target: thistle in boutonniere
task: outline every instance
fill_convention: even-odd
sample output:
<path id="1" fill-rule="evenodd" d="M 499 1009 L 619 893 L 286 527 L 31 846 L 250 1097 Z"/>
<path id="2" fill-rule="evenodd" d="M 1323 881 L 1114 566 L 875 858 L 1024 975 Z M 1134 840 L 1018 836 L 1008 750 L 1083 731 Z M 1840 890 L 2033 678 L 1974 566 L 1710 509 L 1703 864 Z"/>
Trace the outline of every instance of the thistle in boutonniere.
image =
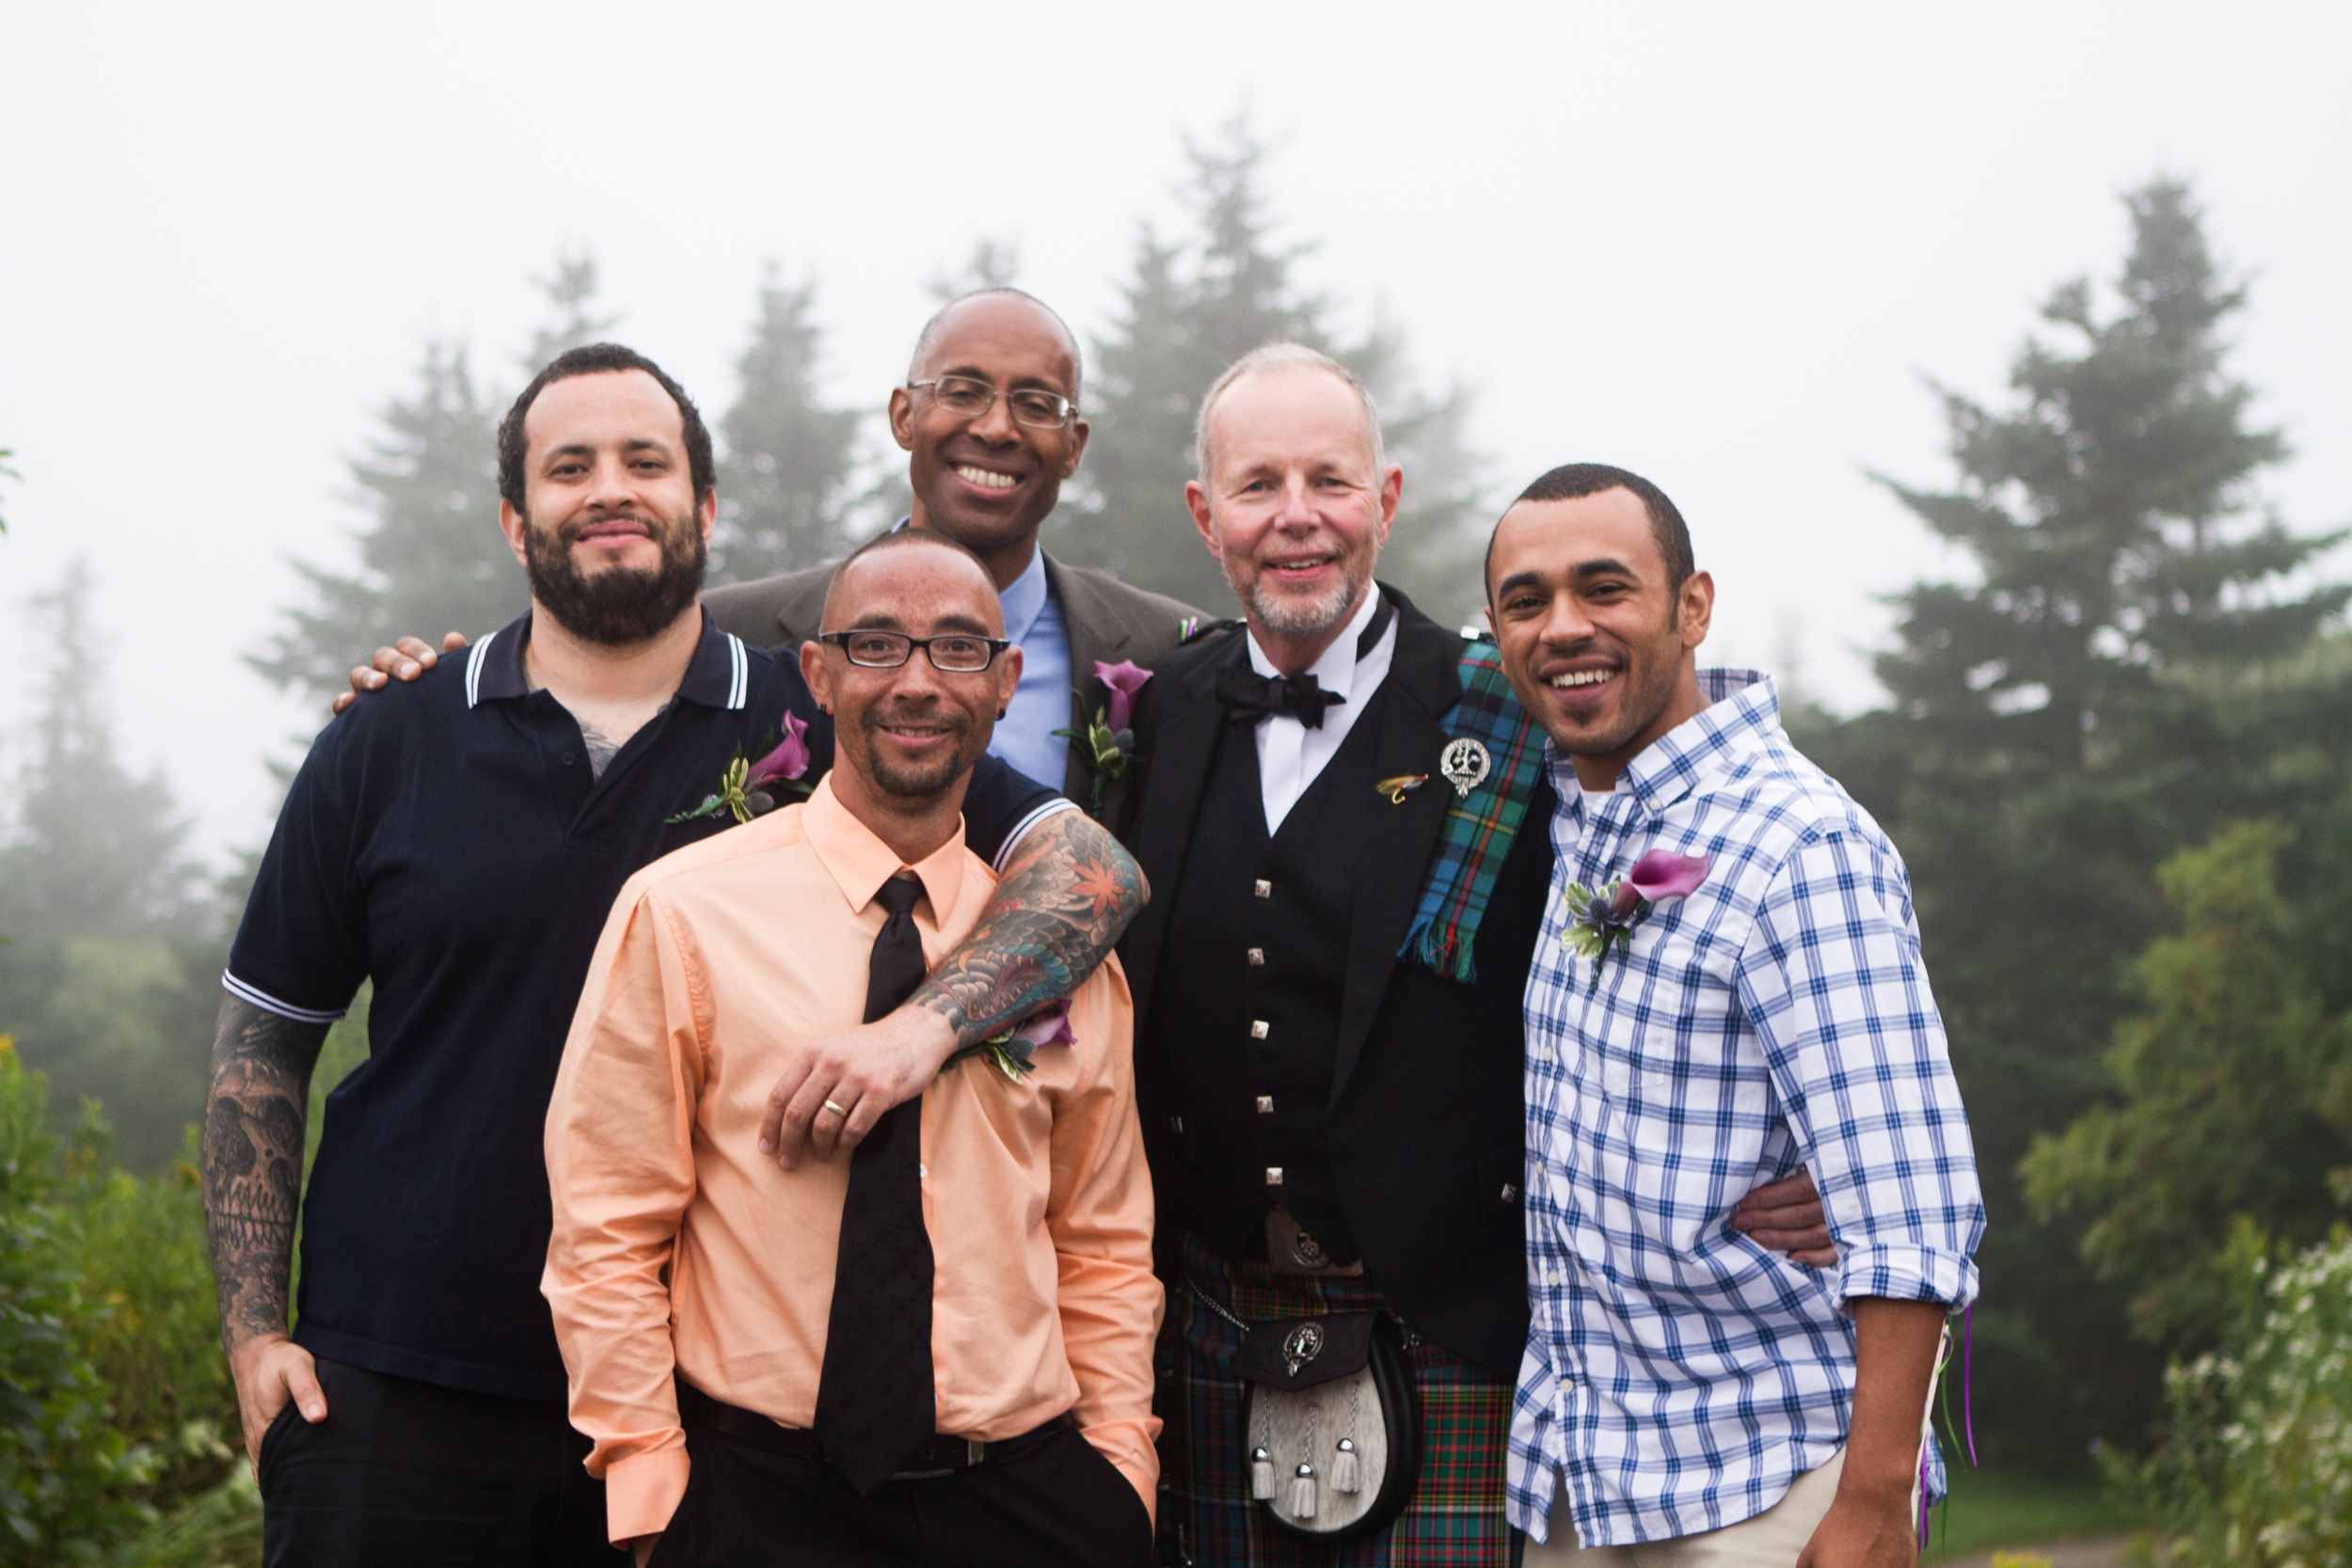
<path id="1" fill-rule="evenodd" d="M 1628 948 L 1634 928 L 1651 913 L 1657 901 L 1686 896 L 1704 882 L 1709 868 L 1708 857 L 1678 855 L 1657 848 L 1641 857 L 1627 877 L 1616 879 L 1597 893 L 1577 882 L 1565 889 L 1565 904 L 1573 916 L 1561 940 L 1569 950 L 1593 960 L 1592 989 L 1597 989 L 1600 970 L 1612 946 Z"/>
<path id="2" fill-rule="evenodd" d="M 664 819 L 672 825 L 714 816 L 723 810 L 730 812 L 739 824 L 748 823 L 755 817 L 775 808 L 778 794 L 788 790 L 805 798 L 813 786 L 803 779 L 812 760 L 804 737 L 806 724 L 788 712 L 783 716 L 782 741 L 758 760 L 747 763 L 739 749 L 722 773 L 719 788 L 694 808 Z"/>
<path id="3" fill-rule="evenodd" d="M 1014 1084 L 1024 1083 L 1034 1053 L 1038 1047 L 1075 1039 L 1068 1022 L 1069 1004 L 1065 998 L 1048 1005 L 1019 1024 L 975 1044 L 959 1050 L 948 1058 L 947 1067 L 968 1056 L 985 1055 Z"/>
<path id="4" fill-rule="evenodd" d="M 1082 743 L 1095 781 L 1091 814 L 1100 816 L 1106 783 L 1128 775 L 1134 748 L 1132 722 L 1136 699 L 1152 673 L 1125 660 L 1113 664 L 1097 660 L 1094 672 L 1106 689 L 1106 701 L 1097 708 L 1093 721 L 1082 732 L 1069 727 L 1052 733 Z"/>

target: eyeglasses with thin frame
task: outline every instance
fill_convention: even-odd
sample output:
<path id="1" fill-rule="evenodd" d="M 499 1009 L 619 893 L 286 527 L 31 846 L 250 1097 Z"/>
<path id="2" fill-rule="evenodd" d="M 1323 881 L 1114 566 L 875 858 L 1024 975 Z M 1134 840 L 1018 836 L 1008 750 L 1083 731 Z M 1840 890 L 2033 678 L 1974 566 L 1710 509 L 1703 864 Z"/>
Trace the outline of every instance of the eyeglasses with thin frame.
<path id="1" fill-rule="evenodd" d="M 1001 652 L 1012 645 L 1010 640 L 959 633 L 919 638 L 883 630 L 856 629 L 819 634 L 816 641 L 840 648 L 854 666 L 883 669 L 902 667 L 917 647 L 922 649 L 934 669 L 944 673 L 966 673 L 986 671 Z"/>
<path id="2" fill-rule="evenodd" d="M 909 384 L 909 390 L 930 388 L 938 406 L 960 417 L 976 419 L 989 412 L 998 394 L 997 389 L 982 381 L 962 376 L 945 376 Z M 1069 423 L 1077 406 L 1068 399 L 1040 388 L 1022 388 L 1006 394 L 1015 421 L 1036 428 L 1057 428 Z"/>

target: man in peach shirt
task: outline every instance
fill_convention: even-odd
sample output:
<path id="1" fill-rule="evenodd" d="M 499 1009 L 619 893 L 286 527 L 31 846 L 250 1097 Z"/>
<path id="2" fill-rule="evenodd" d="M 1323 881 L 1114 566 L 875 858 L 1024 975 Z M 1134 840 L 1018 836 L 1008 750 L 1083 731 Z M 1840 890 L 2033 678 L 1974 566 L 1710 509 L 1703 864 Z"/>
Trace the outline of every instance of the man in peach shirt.
<path id="1" fill-rule="evenodd" d="M 572 1026 L 546 1129 L 555 1222 L 543 1282 L 570 1379 L 572 1422 L 596 1442 L 587 1468 L 606 1481 L 610 1537 L 662 1562 L 1139 1564 L 1149 1561 L 1154 1485 L 1152 1350 L 1163 1299 L 1151 1267 L 1152 1196 L 1133 1104 L 1130 997 L 1113 959 L 1071 996 L 1066 1037 L 1035 1046 L 1021 1075 L 987 1050 L 954 1060 L 917 1100 L 886 1114 L 857 1150 L 780 1170 L 755 1136 L 771 1083 L 799 1053 L 912 985 L 978 917 L 993 878 L 963 844 L 960 810 L 967 780 L 1020 676 L 990 577 L 970 552 L 932 532 L 882 537 L 845 562 L 802 663 L 816 697 L 836 719 L 837 766 L 808 799 L 656 862 L 629 880 L 611 915 Z"/>

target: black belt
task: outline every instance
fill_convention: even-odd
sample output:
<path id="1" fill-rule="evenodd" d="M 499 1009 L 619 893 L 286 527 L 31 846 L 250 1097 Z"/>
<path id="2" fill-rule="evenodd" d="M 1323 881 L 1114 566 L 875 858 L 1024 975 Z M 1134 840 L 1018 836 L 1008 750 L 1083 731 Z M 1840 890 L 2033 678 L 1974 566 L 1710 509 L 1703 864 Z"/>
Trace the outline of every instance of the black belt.
<path id="1" fill-rule="evenodd" d="M 820 1440 L 813 1430 L 783 1426 L 765 1416 L 718 1401 L 678 1378 L 675 1384 L 681 1420 L 780 1455 L 818 1463 L 826 1460 Z M 988 1442 L 942 1434 L 928 1439 L 909 1455 L 890 1480 L 929 1479 L 1009 1457 L 1042 1442 L 1072 1423 L 1067 1412 L 1012 1438 Z"/>

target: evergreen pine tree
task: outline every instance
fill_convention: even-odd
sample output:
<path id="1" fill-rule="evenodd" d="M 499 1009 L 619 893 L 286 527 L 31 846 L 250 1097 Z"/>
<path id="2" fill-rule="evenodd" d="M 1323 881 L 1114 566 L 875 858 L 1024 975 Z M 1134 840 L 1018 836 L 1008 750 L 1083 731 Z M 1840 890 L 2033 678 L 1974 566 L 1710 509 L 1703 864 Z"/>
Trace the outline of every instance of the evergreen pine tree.
<path id="1" fill-rule="evenodd" d="M 28 756 L 16 782 L 14 819 L 0 855 L 0 1033 L 15 1035 L 27 1064 L 47 1070 L 60 1113 L 69 1114 L 83 1094 L 103 1098 L 114 1117 L 126 1160 L 143 1165 L 161 1163 L 178 1149 L 181 1127 L 200 1114 L 219 931 L 185 848 L 186 831 L 160 768 L 136 778 L 120 762 L 106 707 L 104 658 L 89 612 L 94 580 L 87 561 L 74 560 L 56 588 L 31 600 L 32 617 L 51 657 Z"/>
<path id="2" fill-rule="evenodd" d="M 574 347 L 602 340 L 620 318 L 617 314 L 600 314 L 593 309 L 600 291 L 598 266 L 592 253 L 584 249 L 559 252 L 551 277 L 534 278 L 551 306 L 551 317 L 535 331 L 521 366 L 525 377 L 532 376 L 559 355 Z"/>
<path id="3" fill-rule="evenodd" d="M 2295 537 L 2254 506 L 2253 479 L 2284 451 L 2278 434 L 2247 427 L 2248 388 L 2226 372 L 2221 328 L 2245 297 L 2217 273 L 2188 189 L 2161 179 L 2126 198 L 2135 239 L 2108 317 L 2081 282 L 2058 290 L 2043 314 L 2071 342 L 2027 341 L 2011 365 L 2012 406 L 1999 411 L 1943 393 L 1958 482 L 1947 490 L 1891 486 L 1928 525 L 1972 554 L 1979 581 L 1923 583 L 1900 596 L 1899 643 L 1877 662 L 1893 706 L 1840 724 L 1810 723 L 1801 742 L 1886 825 L 1910 864 L 1929 958 L 1971 1119 L 1989 1212 L 1978 1376 L 1980 1425 L 2009 1455 L 2061 1464 L 2095 1434 L 2129 1441 L 2153 1407 L 2160 1358 L 2125 1331 L 2140 1280 L 2100 1277 L 2079 1254 L 2079 1222 L 2037 1223 L 2016 1177 L 2034 1134 L 2065 1127 L 2114 1085 L 2106 1061 L 2136 954 L 2156 938 L 2155 870 L 2177 847 L 2207 837 L 2222 816 L 2304 816 L 2343 787 L 2347 761 L 2342 674 L 2296 671 L 2296 650 L 2347 597 L 2341 587 L 2292 594 L 2282 578 L 2331 541 Z"/>
<path id="4" fill-rule="evenodd" d="M 1334 356 L 1362 378 L 1381 410 L 1391 457 L 1406 470 L 1405 499 L 1380 572 L 1438 615 L 1459 618 L 1482 601 L 1474 565 L 1479 463 L 1462 442 L 1470 399 L 1461 388 L 1433 399 L 1415 387 L 1406 372 L 1402 333 L 1383 323 L 1362 342 L 1341 343 L 1328 325 L 1333 302 L 1298 285 L 1294 271 L 1308 247 L 1275 245 L 1262 181 L 1268 147 L 1238 115 L 1212 144 L 1186 142 L 1196 234 L 1189 241 L 1165 242 L 1148 224 L 1139 230 L 1121 312 L 1109 336 L 1097 341 L 1085 402 L 1093 429 L 1073 506 L 1052 542 L 1057 554 L 1078 563 L 1106 567 L 1137 584 L 1219 611 L 1232 605 L 1231 590 L 1201 545 L 1184 501 L 1184 484 L 1194 476 L 1193 424 L 1200 400 L 1225 368 L 1248 351 L 1274 341 L 1296 341 Z"/>
<path id="5" fill-rule="evenodd" d="M 347 671 L 397 636 L 413 635 L 435 641 L 451 629 L 476 639 L 513 619 L 530 601 L 526 579 L 498 527 L 495 426 L 505 399 L 478 388 L 463 343 L 428 341 L 414 392 L 387 404 L 370 455 L 351 463 L 352 474 L 372 521 L 358 537 L 359 571 L 347 575 L 296 562 L 305 591 L 270 650 L 251 662 L 275 683 L 326 700 L 347 689 Z M 549 320 L 534 333 L 527 374 L 566 348 L 599 338 L 616 319 L 593 311 L 597 284 L 594 259 L 577 252 L 559 257 L 552 276 L 539 280 L 550 306 Z"/>
<path id="6" fill-rule="evenodd" d="M 2042 314 L 2078 343 L 2074 353 L 2030 340 L 2010 368 L 2016 406 L 2000 414 L 1941 388 L 1960 485 L 1947 492 L 1886 483 L 1939 535 L 1968 549 L 1982 576 L 1977 585 L 1923 584 L 1902 596 L 1901 646 L 1877 664 L 1899 711 L 1938 720 L 1934 733 L 1967 755 L 1996 752 L 2033 770 L 2079 768 L 2101 725 L 2144 699 L 2159 671 L 2186 659 L 2269 657 L 2299 646 L 2352 595 L 2343 585 L 2283 597 L 2270 590 L 2344 535 L 2294 537 L 2273 515 L 2247 527 L 2250 477 L 2286 455 L 2280 434 L 2244 424 L 2252 390 L 2224 371 L 2222 325 L 2245 304 L 2245 291 L 2218 276 L 2187 185 L 2163 178 L 2126 198 L 2137 238 L 2117 287 L 2123 309 L 2102 322 L 2086 279 L 2057 289 Z"/>
<path id="7" fill-rule="evenodd" d="M 813 316 L 814 283 L 785 286 L 771 269 L 759 295 L 759 314 L 750 342 L 737 361 L 739 395 L 719 424 L 724 449 L 719 474 L 720 517 L 713 553 L 712 581 L 749 580 L 831 559 L 848 546 L 847 515 L 860 420 L 858 413 L 826 407 L 818 383 L 822 332 Z"/>

